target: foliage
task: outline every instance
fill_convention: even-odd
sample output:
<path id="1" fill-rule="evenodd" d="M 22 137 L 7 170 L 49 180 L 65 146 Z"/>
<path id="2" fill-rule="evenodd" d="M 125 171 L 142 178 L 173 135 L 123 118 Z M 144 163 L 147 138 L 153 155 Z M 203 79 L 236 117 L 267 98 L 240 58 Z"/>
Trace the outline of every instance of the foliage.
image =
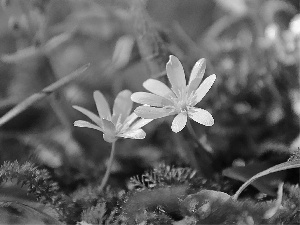
<path id="1" fill-rule="evenodd" d="M 221 224 L 226 223 L 233 224 L 237 223 L 254 224 L 279 224 L 283 221 L 295 224 L 299 221 L 299 186 L 291 186 L 287 185 L 281 207 L 272 218 L 264 219 L 266 212 L 274 206 L 275 201 L 263 201 L 259 202 L 247 199 L 236 201 L 229 195 L 220 191 L 215 191 L 207 188 L 214 186 L 209 184 L 197 190 L 191 188 L 191 184 L 197 177 L 189 168 L 178 168 L 162 165 L 153 171 L 145 173 L 140 179 L 132 178 L 131 181 L 134 185 L 135 189 L 127 193 L 120 198 L 120 207 L 114 209 L 119 213 L 113 211 L 114 219 L 126 224 L 140 223 L 167 224 L 173 222 L 174 224 L 190 220 L 195 221 L 200 224 Z M 97 205 L 84 212 L 84 218 L 90 218 L 85 222 L 95 223 L 91 221 L 104 221 L 103 217 L 107 217 L 105 203 L 100 201 Z M 188 174 L 189 179 L 185 180 L 181 178 L 187 177 Z M 214 180 L 210 182 L 218 186 Z M 223 189 L 220 185 L 216 189 Z"/>
<path id="2" fill-rule="evenodd" d="M 140 176 L 132 177 L 130 180 L 130 184 L 133 185 L 132 188 L 137 189 L 151 189 L 155 187 L 163 185 L 180 184 L 189 183 L 196 173 L 196 171 L 190 168 L 176 168 L 162 164 L 158 167 L 152 170 L 145 173 L 139 177 Z"/>
<path id="3" fill-rule="evenodd" d="M 106 203 L 104 202 L 98 202 L 97 205 L 87 209 L 82 212 L 82 221 L 93 224 L 104 224 L 108 225 L 109 224 L 113 224 L 113 214 L 115 213 L 110 213 L 110 215 L 107 211 Z"/>
<path id="4" fill-rule="evenodd" d="M 166 0 L 128 0 L 124 1 L 68 0 L 1 0 L 0 21 L 0 162 L 0 223 L 28 224 L 33 223 L 56 224 L 172 224 L 176 225 L 193 224 L 299 224 L 299 209 L 300 85 L 299 52 L 300 48 L 299 23 L 299 2 L 295 0 L 206 0 L 196 1 Z M 92 121 L 83 121 L 81 112 Z"/>
<path id="5" fill-rule="evenodd" d="M 1 183 L 11 180 L 11 181 L 15 180 L 17 185 L 24 186 L 28 193 L 34 195 L 38 201 L 44 204 L 47 204 L 56 209 L 61 217 L 60 219 L 64 220 L 67 222 L 76 220 L 76 203 L 72 201 L 69 197 L 62 193 L 59 188 L 57 183 L 52 180 L 50 175 L 48 171 L 44 169 L 39 169 L 31 163 L 27 162 L 21 165 L 16 161 L 14 162 L 4 162 L 0 169 L 0 175 Z M 69 218 L 70 220 L 66 219 Z"/>
<path id="6" fill-rule="evenodd" d="M 157 168 L 142 175 L 141 178 L 132 178 L 131 181 L 133 190 L 117 194 L 110 190 L 106 190 L 106 193 L 99 192 L 97 188 L 84 188 L 70 199 L 61 193 L 56 183 L 51 180 L 48 171 L 39 169 L 30 163 L 20 165 L 16 162 L 12 163 L 5 163 L 1 168 L 1 176 L 2 180 L 12 179 L 16 180 L 18 184 L 26 186 L 27 192 L 35 195 L 37 200 L 50 206 L 56 209 L 60 215 L 60 219 L 69 223 L 75 219 L 74 209 L 80 214 L 82 209 L 81 216 L 77 220 L 92 224 L 113 224 L 118 221 L 124 224 L 140 223 L 144 222 L 156 224 L 166 224 L 177 221 L 184 221 L 191 217 L 198 223 L 218 224 L 223 223 L 235 223 L 239 221 L 254 221 L 254 223 L 266 223 L 275 224 L 288 221 L 290 225 L 299 221 L 299 195 L 300 191 L 299 186 L 287 186 L 286 193 L 282 201 L 282 206 L 272 218 L 268 219 L 264 219 L 264 215 L 269 209 L 273 207 L 274 201 L 262 202 L 256 202 L 250 199 L 236 201 L 229 195 L 221 191 L 225 188 L 215 181 L 208 181 L 198 176 L 194 170 L 187 168 L 179 168 L 161 165 Z M 199 190 L 199 180 L 203 184 Z M 196 190 L 195 183 L 198 183 Z"/>

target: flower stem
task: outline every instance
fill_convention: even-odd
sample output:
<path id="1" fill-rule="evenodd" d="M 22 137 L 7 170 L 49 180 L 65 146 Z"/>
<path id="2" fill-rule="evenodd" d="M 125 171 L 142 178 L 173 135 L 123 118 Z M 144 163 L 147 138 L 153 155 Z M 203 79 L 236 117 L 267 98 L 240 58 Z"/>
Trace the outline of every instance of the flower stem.
<path id="1" fill-rule="evenodd" d="M 195 158 L 197 158 L 197 161 L 199 161 L 198 166 L 200 170 L 204 173 L 202 174 L 208 177 L 212 175 L 213 171 L 212 164 L 213 166 L 213 156 L 199 140 L 191 124 L 190 120 L 188 120 L 187 123 L 187 128 L 190 135 L 195 143 L 197 144 L 198 148 L 199 151 L 194 151 Z M 196 155 L 200 156 L 198 157 L 196 157 Z"/>
<path id="2" fill-rule="evenodd" d="M 101 184 L 99 188 L 99 191 L 102 192 L 105 186 L 106 185 L 109 178 L 112 166 L 115 153 L 115 147 L 116 141 L 114 141 L 113 143 L 112 141 L 111 151 L 107 167 L 105 174 L 102 180 Z"/>
<path id="3" fill-rule="evenodd" d="M 193 128 L 189 119 L 187 122 L 187 127 L 190 134 L 192 138 L 197 145 L 203 149 L 203 151 L 207 152 L 209 153 L 207 149 L 205 147 L 199 140 L 197 137 L 196 133 Z"/>

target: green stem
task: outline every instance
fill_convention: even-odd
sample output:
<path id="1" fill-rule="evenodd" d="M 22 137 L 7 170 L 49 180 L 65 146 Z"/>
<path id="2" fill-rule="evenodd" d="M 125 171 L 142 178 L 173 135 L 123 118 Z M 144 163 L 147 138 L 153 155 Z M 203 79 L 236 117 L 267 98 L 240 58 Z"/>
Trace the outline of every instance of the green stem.
<path id="1" fill-rule="evenodd" d="M 116 141 L 114 141 L 113 143 L 112 141 L 111 151 L 107 167 L 105 174 L 102 180 L 101 184 L 99 188 L 99 191 L 102 192 L 105 186 L 106 185 L 109 178 L 112 166 L 115 153 L 115 147 Z"/>
<path id="2" fill-rule="evenodd" d="M 197 145 L 198 147 L 194 152 L 195 158 L 199 161 L 198 166 L 206 177 L 210 177 L 213 173 L 213 167 L 212 169 L 213 161 L 213 156 L 199 140 L 191 124 L 190 120 L 188 120 L 187 123 L 187 128 L 189 133 L 193 140 Z M 198 156 L 198 157 L 195 156 L 199 155 Z"/>
<path id="3" fill-rule="evenodd" d="M 199 140 L 196 133 L 193 128 L 189 119 L 187 122 L 187 127 L 190 134 L 195 143 L 205 152 L 206 152 L 210 155 L 212 154 L 207 149 Z"/>

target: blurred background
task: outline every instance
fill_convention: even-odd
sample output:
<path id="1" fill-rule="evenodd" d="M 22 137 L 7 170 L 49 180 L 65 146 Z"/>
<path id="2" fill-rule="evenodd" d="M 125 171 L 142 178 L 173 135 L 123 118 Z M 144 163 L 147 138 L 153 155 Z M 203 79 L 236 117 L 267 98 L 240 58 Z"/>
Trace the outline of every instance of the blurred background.
<path id="1" fill-rule="evenodd" d="M 103 140 L 102 134 L 97 131 L 72 126 L 74 121 L 83 117 L 71 105 L 79 105 L 95 112 L 96 108 L 92 95 L 95 90 L 100 90 L 112 105 L 114 97 L 122 90 L 143 91 L 142 82 L 151 77 L 167 83 L 165 67 L 170 54 L 176 55 L 182 62 L 188 77 L 195 62 L 202 57 L 208 61 L 205 76 L 215 73 L 218 78 L 210 91 L 199 105 L 211 112 L 216 122 L 211 128 L 192 123 L 200 140 L 213 154 L 213 171 L 220 174 L 227 168 L 232 168 L 236 165 L 261 164 L 260 170 L 287 160 L 291 153 L 300 147 L 299 125 L 300 105 L 300 43 L 299 0 L 192 0 L 188 1 L 174 0 L 125 0 L 103 0 L 99 1 L 85 0 L 2 0 L 0 12 L 0 116 L 4 115 L 11 109 L 26 98 L 88 63 L 90 67 L 82 75 L 51 95 L 32 105 L 0 127 L 0 162 L 17 160 L 21 162 L 32 161 L 41 167 L 49 169 L 54 178 L 67 193 L 89 184 L 99 184 L 104 173 L 111 146 Z M 154 121 L 145 127 L 147 137 L 143 140 L 118 140 L 117 151 L 109 184 L 116 189 L 127 188 L 129 177 L 139 174 L 162 163 L 184 166 L 190 165 L 187 149 L 194 148 L 191 137 L 185 130 L 177 135 L 170 130 L 171 117 Z M 249 174 L 236 175 L 239 171 L 231 170 L 225 174 L 235 179 L 245 179 Z"/>

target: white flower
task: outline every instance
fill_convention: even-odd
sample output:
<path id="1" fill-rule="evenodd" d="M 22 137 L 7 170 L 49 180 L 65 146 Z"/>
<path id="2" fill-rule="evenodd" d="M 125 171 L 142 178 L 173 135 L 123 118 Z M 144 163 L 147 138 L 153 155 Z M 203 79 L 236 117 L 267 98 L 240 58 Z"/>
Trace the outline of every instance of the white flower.
<path id="1" fill-rule="evenodd" d="M 188 117 L 201 124 L 207 126 L 211 126 L 214 124 L 214 120 L 211 114 L 206 110 L 194 107 L 199 103 L 210 89 L 216 78 L 216 76 L 212 75 L 207 78 L 201 83 L 205 70 L 205 59 L 200 59 L 193 67 L 188 84 L 186 82 L 184 71 L 181 63 L 177 57 L 171 55 L 169 61 L 166 66 L 167 75 L 172 87 L 171 89 L 163 83 L 157 80 L 149 79 L 143 83 L 144 88 L 153 93 L 141 92 L 137 92 L 131 95 L 132 101 L 145 105 L 136 108 L 134 112 L 139 116 L 146 119 L 153 119 L 160 118 L 171 115 L 176 115 L 172 123 L 172 131 L 177 133 L 185 127 Z"/>
<path id="2" fill-rule="evenodd" d="M 103 94 L 99 91 L 94 91 L 94 98 L 99 116 L 96 115 L 90 111 L 81 107 L 77 106 L 72 106 L 74 108 L 82 113 L 91 119 L 95 124 L 86 121 L 80 120 L 74 122 L 74 126 L 81 127 L 85 127 L 97 130 L 103 132 L 103 136 L 104 140 L 111 143 L 116 141 L 119 137 L 126 138 L 137 139 L 141 139 L 145 138 L 146 134 L 141 128 L 153 120 L 151 119 L 137 119 L 138 117 L 135 113 L 131 113 L 133 102 L 129 99 L 132 93 L 128 90 L 124 90 L 119 93 L 116 98 L 114 103 L 112 115 L 108 104 Z"/>

